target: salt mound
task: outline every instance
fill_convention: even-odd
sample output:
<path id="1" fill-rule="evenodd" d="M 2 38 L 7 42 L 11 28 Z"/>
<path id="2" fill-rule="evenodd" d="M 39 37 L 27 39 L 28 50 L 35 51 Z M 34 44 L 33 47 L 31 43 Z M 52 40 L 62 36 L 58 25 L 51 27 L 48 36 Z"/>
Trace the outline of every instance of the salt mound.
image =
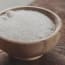
<path id="1" fill-rule="evenodd" d="M 55 28 L 55 26 L 51 19 L 44 14 L 41 13 L 36 11 L 28 10 L 20 10 L 18 11 L 7 11 L 4 15 L 0 16 L 0 37 L 5 37 L 3 38 L 11 39 L 19 41 L 31 41 L 40 39 L 44 38 L 43 39 L 47 37 L 52 33 L 54 32 Z"/>

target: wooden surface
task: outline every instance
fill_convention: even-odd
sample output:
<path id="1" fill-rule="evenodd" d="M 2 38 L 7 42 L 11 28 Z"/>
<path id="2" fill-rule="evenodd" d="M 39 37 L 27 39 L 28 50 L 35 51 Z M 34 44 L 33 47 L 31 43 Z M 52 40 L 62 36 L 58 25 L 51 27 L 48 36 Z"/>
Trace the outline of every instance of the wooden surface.
<path id="1" fill-rule="evenodd" d="M 45 55 L 41 58 L 38 60 L 28 62 L 26 61 L 22 61 L 14 59 L 11 59 L 8 65 L 65 65 L 65 26 L 64 28 L 65 24 L 65 0 L 37 0 L 33 3 L 29 5 L 31 5 L 35 6 L 44 7 L 48 8 L 54 11 L 55 12 L 61 17 L 63 25 L 61 33 L 62 33 L 62 36 L 57 46 L 52 50 Z"/>

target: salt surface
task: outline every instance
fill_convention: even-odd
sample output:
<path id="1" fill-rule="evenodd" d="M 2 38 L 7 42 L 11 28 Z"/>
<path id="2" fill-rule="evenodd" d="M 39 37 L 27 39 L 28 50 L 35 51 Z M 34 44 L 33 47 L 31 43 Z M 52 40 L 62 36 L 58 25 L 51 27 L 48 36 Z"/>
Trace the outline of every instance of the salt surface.
<path id="1" fill-rule="evenodd" d="M 54 32 L 55 28 L 55 26 L 51 19 L 46 16 L 46 15 L 36 11 L 26 10 L 21 10 L 17 11 L 9 11 L 5 14 L 1 16 L 0 17 L 0 37 L 4 37 L 4 38 L 16 40 L 21 41 L 31 41 L 40 39 L 44 38 L 43 39 L 47 37 L 52 33 Z"/>

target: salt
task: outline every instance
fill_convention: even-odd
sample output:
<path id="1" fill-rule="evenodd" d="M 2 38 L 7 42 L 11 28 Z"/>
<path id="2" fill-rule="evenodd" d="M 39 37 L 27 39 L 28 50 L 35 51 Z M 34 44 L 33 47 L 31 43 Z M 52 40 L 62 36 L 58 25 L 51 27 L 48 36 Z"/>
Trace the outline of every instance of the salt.
<path id="1" fill-rule="evenodd" d="M 5 37 L 3 38 L 11 39 L 19 41 L 29 41 L 38 40 L 43 38 L 44 39 L 50 35 L 52 34 L 50 33 L 53 33 L 55 29 L 55 25 L 50 18 L 46 16 L 46 15 L 36 11 L 28 10 L 20 10 L 18 11 L 11 11 L 2 15 L 1 17 L 0 15 L 0 37 Z M 3 20 L 2 16 L 3 17 L 4 15 L 5 19 Z M 11 17 L 7 18 L 8 17 L 7 14 Z M 5 20 L 6 18 L 6 22 Z"/>

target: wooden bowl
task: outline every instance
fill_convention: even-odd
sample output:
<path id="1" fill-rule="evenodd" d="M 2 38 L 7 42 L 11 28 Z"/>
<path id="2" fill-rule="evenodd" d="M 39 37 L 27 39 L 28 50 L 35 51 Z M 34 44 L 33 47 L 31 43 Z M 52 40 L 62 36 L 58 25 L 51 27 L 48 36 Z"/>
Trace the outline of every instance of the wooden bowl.
<path id="1" fill-rule="evenodd" d="M 59 16 L 50 10 L 45 8 L 38 7 L 32 6 L 22 6 L 24 7 L 20 6 L 16 6 L 18 7 L 9 8 L 0 12 L 0 15 L 3 15 L 6 11 L 11 10 L 33 10 L 41 12 L 41 13 L 46 15 L 52 20 L 55 25 L 55 29 L 53 33 L 46 38 L 44 40 L 43 38 L 39 40 L 35 40 L 32 42 L 20 41 L 12 39 L 6 38 L 8 37 L 5 38 L 0 35 L 0 48 L 7 52 L 11 57 L 23 60 L 34 60 L 40 58 L 42 55 L 43 57 L 43 53 L 44 54 L 53 48 L 57 43 L 60 37 L 60 33 L 61 27 L 62 23 L 61 25 L 61 20 Z"/>

